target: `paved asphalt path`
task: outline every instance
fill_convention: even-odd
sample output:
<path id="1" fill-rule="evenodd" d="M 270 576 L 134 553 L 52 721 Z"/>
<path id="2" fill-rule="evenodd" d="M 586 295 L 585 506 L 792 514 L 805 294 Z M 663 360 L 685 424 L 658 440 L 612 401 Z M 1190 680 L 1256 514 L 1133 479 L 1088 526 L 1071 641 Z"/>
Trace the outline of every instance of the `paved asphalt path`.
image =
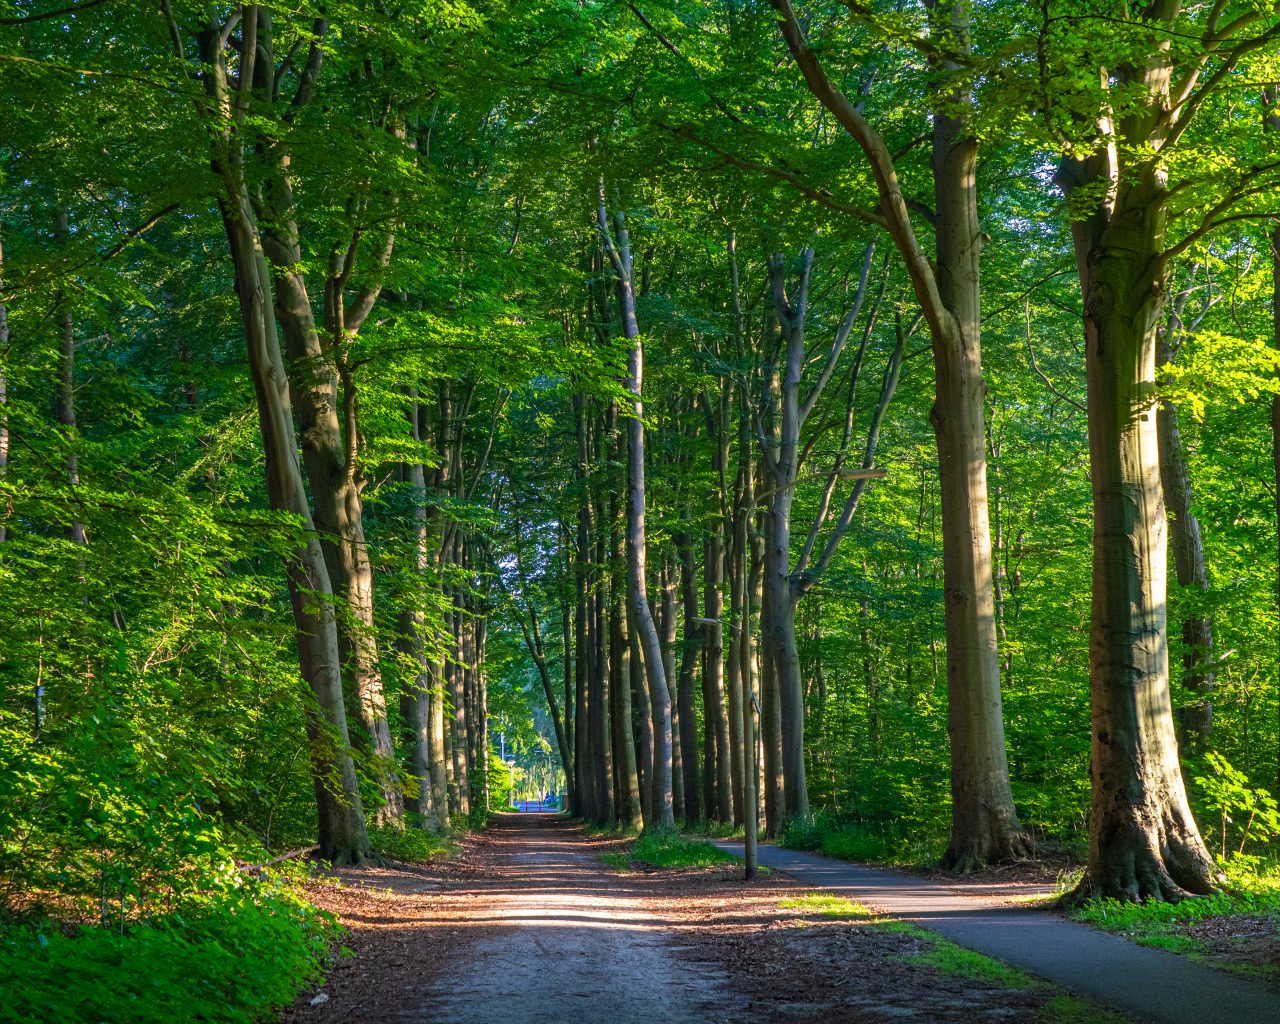
<path id="1" fill-rule="evenodd" d="M 897 872 L 871 868 L 760 844 L 759 862 L 817 889 L 832 892 L 939 933 L 949 939 L 1141 1019 L 1164 1024 L 1280 1024 L 1280 996 L 1257 983 L 1034 909 L 1006 905 L 1003 897 L 967 895 L 940 883 Z M 722 848 L 741 856 L 742 843 L 716 842 Z"/>

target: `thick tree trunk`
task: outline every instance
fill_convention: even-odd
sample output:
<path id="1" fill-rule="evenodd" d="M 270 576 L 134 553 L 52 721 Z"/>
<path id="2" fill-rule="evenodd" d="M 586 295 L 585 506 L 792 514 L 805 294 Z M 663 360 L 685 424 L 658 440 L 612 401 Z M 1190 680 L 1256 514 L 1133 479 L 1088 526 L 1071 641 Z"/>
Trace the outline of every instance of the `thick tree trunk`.
<path id="1" fill-rule="evenodd" d="M 1162 502 L 1154 388 L 1157 330 L 1165 297 L 1161 282 L 1166 209 L 1162 173 L 1149 167 L 1119 188 L 1110 210 L 1099 205 L 1090 217 L 1072 223 L 1084 304 L 1091 472 L 1094 509 L 1093 597 L 1090 654 L 1092 706 L 1092 795 L 1089 861 L 1075 896 L 1108 896 L 1123 900 L 1170 899 L 1216 891 L 1221 878 L 1192 818 L 1179 765 L 1169 690 L 1166 589 L 1167 543 L 1165 510 Z M 1061 179 L 1069 190 L 1081 181 L 1079 165 L 1067 165 Z M 1083 171 L 1099 173 L 1094 162 Z"/>
<path id="2" fill-rule="evenodd" d="M 961 871 L 1027 855 L 1031 846 L 1017 819 L 1010 786 L 1002 716 L 987 488 L 984 402 L 986 390 L 980 355 L 981 296 L 979 263 L 982 234 L 977 207 L 977 143 L 970 127 L 972 95 L 967 89 L 939 93 L 933 119 L 933 171 L 936 211 L 937 290 L 950 317 L 931 328 L 936 377 L 932 415 L 938 448 L 943 531 L 944 601 L 947 644 L 948 726 L 951 745 L 952 836 L 943 864 Z M 930 18 L 938 32 L 949 31 L 968 44 L 968 1 L 935 4 Z M 956 72 L 959 66 L 943 61 L 943 71 Z"/>

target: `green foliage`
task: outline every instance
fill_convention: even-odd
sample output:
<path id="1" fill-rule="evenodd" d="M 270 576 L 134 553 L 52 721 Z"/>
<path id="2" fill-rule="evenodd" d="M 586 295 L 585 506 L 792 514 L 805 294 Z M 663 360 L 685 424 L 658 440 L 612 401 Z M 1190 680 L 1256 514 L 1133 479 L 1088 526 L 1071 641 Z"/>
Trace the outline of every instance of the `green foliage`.
<path id="1" fill-rule="evenodd" d="M 823 916 L 839 919 L 871 918 L 875 916 L 868 908 L 849 899 L 819 892 L 815 892 L 798 897 L 785 898 L 777 905 L 782 909 L 796 909 Z"/>
<path id="2" fill-rule="evenodd" d="M 677 833 L 646 830 L 623 852 L 602 855 L 602 861 L 615 870 L 625 870 L 634 865 L 663 869 L 700 868 L 740 862 L 738 858 L 706 841 L 686 838 Z"/>
<path id="3" fill-rule="evenodd" d="M 1210 774 L 1195 777 L 1194 781 L 1203 793 L 1206 807 L 1218 816 L 1221 860 L 1226 864 L 1229 860 L 1241 866 L 1257 862 L 1244 852 L 1250 840 L 1264 842 L 1280 835 L 1280 810 L 1275 799 L 1265 790 L 1250 787 L 1246 775 L 1234 768 L 1221 754 L 1210 752 L 1205 757 Z M 1238 844 L 1228 850 L 1228 826 L 1238 838 Z"/>
<path id="4" fill-rule="evenodd" d="M 937 861 L 946 845 L 947 835 L 944 824 L 939 822 L 932 828 L 926 825 L 903 829 L 880 823 L 867 824 L 842 820 L 832 814 L 820 812 L 810 818 L 790 820 L 778 844 L 789 848 L 819 853 L 836 859 L 871 862 L 902 866 L 916 866 Z"/>
<path id="5" fill-rule="evenodd" d="M 317 979 L 335 936 L 334 922 L 282 885 L 269 881 L 226 887 L 185 900 L 180 910 L 159 918 L 139 920 L 116 927 L 61 928 L 53 925 L 11 924 L 0 928 L 0 977 L 4 978 L 0 1020 L 17 1024 L 66 1024 L 83 1021 L 129 1024 L 171 1024 L 175 1021 L 206 1021 L 212 1024 L 252 1024 L 292 1001 L 303 988 Z"/>
<path id="6" fill-rule="evenodd" d="M 371 843 L 375 851 L 385 857 L 408 863 L 425 863 L 455 855 L 460 848 L 458 842 L 450 836 L 439 836 L 424 829 L 411 827 L 401 828 L 390 826 L 370 826 L 369 833 Z"/>
<path id="7" fill-rule="evenodd" d="M 1190 931 L 1196 924 L 1213 919 L 1245 916 L 1274 919 L 1280 916 L 1280 870 L 1273 865 L 1269 870 L 1255 871 L 1252 865 L 1247 869 L 1232 872 L 1230 891 L 1207 897 L 1193 897 L 1177 902 L 1120 903 L 1109 898 L 1089 901 L 1074 909 L 1073 914 L 1077 919 L 1106 930 L 1116 932 L 1143 944 L 1174 952 L 1205 955 L 1205 944 Z"/>

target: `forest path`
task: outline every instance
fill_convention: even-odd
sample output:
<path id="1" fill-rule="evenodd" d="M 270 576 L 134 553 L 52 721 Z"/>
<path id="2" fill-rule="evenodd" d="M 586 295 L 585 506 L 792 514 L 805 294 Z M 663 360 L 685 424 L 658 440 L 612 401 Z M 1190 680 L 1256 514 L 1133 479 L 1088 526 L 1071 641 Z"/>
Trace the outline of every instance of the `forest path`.
<path id="1" fill-rule="evenodd" d="M 668 947 L 669 925 L 647 904 L 644 893 L 603 868 L 594 845 L 577 827 L 551 814 L 498 814 L 485 833 L 486 876 L 461 896 L 468 922 L 465 947 L 452 953 L 465 968 L 439 977 L 424 998 L 422 1011 L 402 1013 L 404 1024 L 510 1024 L 511 1020 L 584 1024 L 706 1024 L 727 1020 L 722 982 L 710 971 L 694 969 L 674 956 Z"/>
<path id="2" fill-rule="evenodd" d="M 1108 934 L 1037 909 L 1010 903 L 1011 892 L 977 886 L 955 885 L 760 844 L 759 862 L 808 886 L 830 892 L 939 933 L 946 938 L 1138 1018 L 1160 1024 L 1276 1024 L 1280 1019 L 1280 995 L 1250 980 Z M 743 844 L 725 841 L 715 845 L 741 856 Z"/>

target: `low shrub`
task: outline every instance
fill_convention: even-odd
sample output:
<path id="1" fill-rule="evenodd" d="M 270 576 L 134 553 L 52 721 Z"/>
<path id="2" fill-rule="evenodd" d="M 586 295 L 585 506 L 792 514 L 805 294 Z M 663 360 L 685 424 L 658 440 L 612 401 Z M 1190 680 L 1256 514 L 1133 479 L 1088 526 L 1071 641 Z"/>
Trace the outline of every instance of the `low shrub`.
<path id="1" fill-rule="evenodd" d="M 416 828 L 398 828 L 387 826 L 376 826 L 369 829 L 370 838 L 374 849 L 382 856 L 408 863 L 423 863 L 454 853 L 458 848 L 457 842 L 448 836 L 441 836 L 427 830 Z"/>
<path id="2" fill-rule="evenodd" d="M 705 867 L 737 862 L 738 858 L 706 841 L 686 838 L 674 832 L 659 832 L 645 831 L 626 852 L 602 855 L 602 860 L 611 867 L 621 870 L 637 863 L 657 868 L 680 868 Z"/>
<path id="3" fill-rule="evenodd" d="M 0 1001 L 0 1022 L 20 1024 L 71 1024 L 88 1021 L 105 1024 L 172 1024 L 188 1020 L 219 1024 L 252 1024 L 292 1001 L 304 987 L 317 980 L 337 928 L 332 917 L 300 899 L 289 887 L 268 880 L 185 900 L 181 911 L 124 926 L 67 928 L 46 923 L 11 924 L 0 930 L 0 971 L 4 993 Z"/>

